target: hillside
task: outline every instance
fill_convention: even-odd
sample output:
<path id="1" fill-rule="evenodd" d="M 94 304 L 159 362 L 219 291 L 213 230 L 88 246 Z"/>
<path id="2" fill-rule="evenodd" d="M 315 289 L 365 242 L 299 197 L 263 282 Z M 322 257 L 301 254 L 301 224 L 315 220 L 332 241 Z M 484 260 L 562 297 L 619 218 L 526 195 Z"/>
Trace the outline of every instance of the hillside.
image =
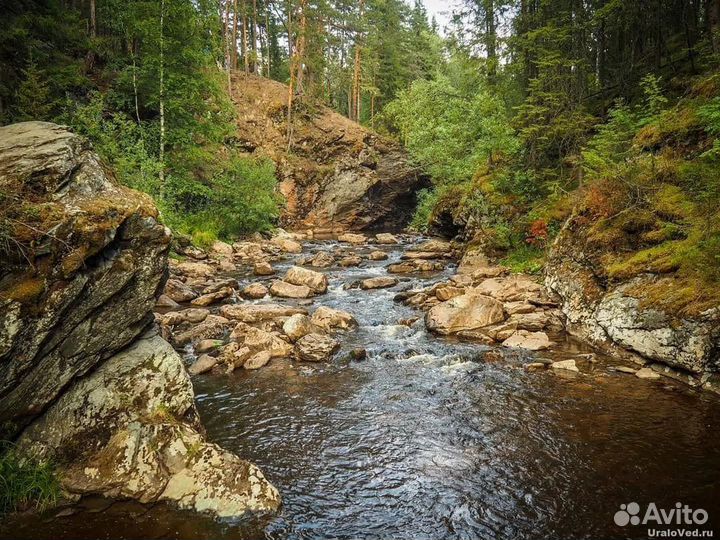
<path id="1" fill-rule="evenodd" d="M 407 153 L 396 143 L 380 136 L 327 107 L 304 101 L 296 101 L 293 112 L 292 145 L 288 151 L 287 124 L 287 85 L 250 74 L 234 73 L 233 78 L 233 101 L 237 109 L 238 146 L 249 153 L 270 158 L 276 163 L 279 188 L 286 201 L 281 223 L 286 227 L 334 230 L 399 229 L 408 224 L 416 205 L 416 192 L 429 182 L 410 162 Z"/>

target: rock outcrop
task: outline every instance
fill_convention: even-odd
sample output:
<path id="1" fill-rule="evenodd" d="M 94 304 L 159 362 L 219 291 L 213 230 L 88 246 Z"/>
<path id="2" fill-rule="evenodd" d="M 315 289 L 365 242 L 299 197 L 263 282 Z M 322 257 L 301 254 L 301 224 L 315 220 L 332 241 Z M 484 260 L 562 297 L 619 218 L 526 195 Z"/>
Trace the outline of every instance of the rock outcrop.
<path id="1" fill-rule="evenodd" d="M 677 311 L 650 296 L 650 292 L 665 289 L 668 293 L 674 289 L 673 275 L 642 274 L 625 280 L 610 280 L 603 272 L 599 255 L 586 243 L 584 229 L 571 218 L 556 240 L 551 251 L 546 273 L 546 285 L 561 297 L 563 311 L 567 318 L 567 327 L 570 332 L 610 353 L 634 360 L 639 363 L 655 363 L 654 368 L 693 384 L 701 384 L 708 388 L 718 390 L 720 379 L 720 307 L 705 309 L 697 313 Z"/>
<path id="2" fill-rule="evenodd" d="M 276 510 L 280 497 L 256 467 L 204 440 L 195 407 L 192 386 L 179 355 L 153 331 L 152 309 L 166 282 L 170 233 L 160 222 L 151 198 L 117 184 L 85 140 L 54 124 L 29 122 L 0 128 L 0 191 L 5 199 L 0 210 L 0 233 L 3 239 L 0 261 L 0 419 L 3 439 L 14 440 L 26 455 L 54 460 L 64 490 L 73 494 L 96 494 L 135 498 L 144 502 L 167 500 L 183 508 L 234 517 L 245 512 Z M 187 291 L 175 284 L 174 290 L 185 299 Z M 195 309 L 201 315 L 207 322 L 207 311 Z"/>
<path id="3" fill-rule="evenodd" d="M 298 100 L 293 110 L 292 150 L 288 153 L 287 126 L 287 86 L 255 75 L 234 74 L 234 100 L 238 110 L 238 146 L 253 154 L 270 157 L 277 165 L 281 191 L 287 202 L 282 222 L 289 227 L 319 229 L 329 232 L 349 229 L 360 230 L 377 228 L 400 229 L 408 223 L 416 204 L 415 193 L 429 182 L 412 164 L 400 146 L 368 130 L 326 107 L 306 104 Z"/>

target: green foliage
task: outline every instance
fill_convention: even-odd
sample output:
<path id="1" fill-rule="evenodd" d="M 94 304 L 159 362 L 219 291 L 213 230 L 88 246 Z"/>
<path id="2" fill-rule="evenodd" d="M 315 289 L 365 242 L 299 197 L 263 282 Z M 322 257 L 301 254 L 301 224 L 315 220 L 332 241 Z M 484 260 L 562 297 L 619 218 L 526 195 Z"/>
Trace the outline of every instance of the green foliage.
<path id="1" fill-rule="evenodd" d="M 544 266 L 545 256 L 545 250 L 541 248 L 526 244 L 518 243 L 515 248 L 510 251 L 500 262 L 514 272 L 521 273 L 536 274 L 541 272 Z"/>
<path id="2" fill-rule="evenodd" d="M 148 0 L 110 0 L 97 4 L 98 36 L 90 40 L 83 13 L 56 0 L 30 0 L 11 11 L 8 27 L 12 30 L 0 37 L 0 52 L 17 48 L 18 70 L 13 70 L 12 60 L 2 60 L 3 71 L 20 71 L 20 76 L 4 78 L 0 88 L 0 101 L 10 104 L 7 111 L 9 121 L 39 119 L 57 121 L 88 137 L 122 183 L 153 195 L 167 224 L 197 236 L 199 241 L 270 228 L 279 215 L 279 201 L 275 193 L 274 169 L 270 163 L 243 157 L 227 145 L 235 131 L 234 109 L 228 95 L 227 78 L 217 67 L 222 48 L 217 4 L 211 0 L 164 0 L 163 27 L 160 23 L 160 2 Z M 164 103 L 165 149 L 163 162 L 160 155 L 160 102 Z M 162 91 L 159 83 L 161 69 L 164 77 Z"/>
<path id="3" fill-rule="evenodd" d="M 699 108 L 698 114 L 704 124 L 706 130 L 715 137 L 712 148 L 705 153 L 704 157 L 715 160 L 720 159 L 720 97 L 716 97 L 709 103 Z"/>
<path id="4" fill-rule="evenodd" d="M 455 84 L 447 75 L 438 75 L 435 79 L 415 81 L 409 89 L 400 92 L 397 99 L 386 107 L 385 115 L 391 124 L 398 129 L 406 146 L 417 160 L 428 170 L 437 184 L 452 184 L 470 180 L 480 165 L 490 163 L 512 154 L 518 146 L 508 123 L 503 104 L 486 89 L 477 86 L 470 92 L 465 91 L 460 84 Z"/>
<path id="5" fill-rule="evenodd" d="M 608 122 L 598 126 L 596 134 L 589 142 L 587 146 L 582 152 L 584 174 L 586 179 L 591 181 L 620 176 L 625 176 L 623 170 L 628 164 L 634 154 L 633 141 L 641 124 L 637 113 L 620 102 L 615 108 L 610 111 Z"/>
<path id="6" fill-rule="evenodd" d="M 22 458 L 10 443 L 1 443 L 0 448 L 0 516 L 11 512 L 31 509 L 40 510 L 50 507 L 57 503 L 60 496 L 60 485 L 51 463 L 47 462 L 42 463 Z"/>
<path id="7" fill-rule="evenodd" d="M 227 161 L 226 165 L 210 182 L 210 187 L 193 183 L 182 184 L 182 179 L 172 178 L 175 183 L 174 191 L 177 199 L 175 211 L 168 216 L 168 222 L 181 232 L 190 234 L 202 244 L 211 244 L 215 238 L 227 238 L 256 231 L 263 231 L 271 229 L 279 217 L 280 199 L 275 190 L 276 181 L 274 164 L 268 159 L 257 159 L 235 155 Z"/>
<path id="8" fill-rule="evenodd" d="M 38 68 L 36 64 L 32 61 L 27 68 L 22 71 L 23 78 L 17 90 L 15 105 L 15 115 L 18 120 L 27 120 L 48 119 L 51 111 L 50 94 L 48 84 L 43 74 Z"/>
<path id="9" fill-rule="evenodd" d="M 125 185 L 145 192 L 157 198 L 161 197 L 159 175 L 161 164 L 155 153 L 151 149 L 150 141 L 154 141 L 154 133 L 157 127 L 152 121 L 140 125 L 125 113 L 120 111 L 113 112 L 108 110 L 107 96 L 99 92 L 91 92 L 86 103 L 74 102 L 69 103 L 58 120 L 73 127 L 75 131 L 87 137 L 93 142 L 95 150 L 103 157 L 116 173 L 119 180 Z"/>
<path id="10" fill-rule="evenodd" d="M 411 229 L 421 232 L 427 232 L 432 222 L 432 215 L 439 198 L 439 194 L 437 188 L 432 190 L 427 189 L 423 189 L 418 192 L 418 202 L 416 210 L 411 222 Z"/>

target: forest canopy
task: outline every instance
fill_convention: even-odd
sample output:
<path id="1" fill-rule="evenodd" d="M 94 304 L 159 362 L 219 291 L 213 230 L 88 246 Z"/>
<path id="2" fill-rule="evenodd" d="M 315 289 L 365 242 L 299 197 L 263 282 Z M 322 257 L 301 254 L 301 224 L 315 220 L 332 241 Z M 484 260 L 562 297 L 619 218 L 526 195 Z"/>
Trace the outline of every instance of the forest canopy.
<path id="1" fill-rule="evenodd" d="M 273 227 L 281 213 L 273 164 L 234 147 L 235 117 L 231 72 L 238 69 L 289 84 L 287 120 L 292 127 L 294 109 L 301 103 L 323 103 L 354 120 L 403 142 L 416 161 L 432 176 L 434 187 L 422 193 L 414 227 L 459 236 L 498 254 L 516 269 L 535 271 L 541 267 L 545 248 L 573 212 L 585 219 L 589 237 L 611 252 L 604 260 L 609 276 L 627 276 L 644 270 L 671 271 L 716 283 L 720 246 L 717 206 L 720 201 L 718 173 L 720 119 L 718 64 L 720 49 L 720 0 L 460 0 L 448 6 L 453 16 L 445 29 L 430 18 L 421 1 L 385 0 L 25 0 L 4 4 L 0 42 L 0 117 L 4 123 L 35 119 L 63 122 L 89 137 L 125 183 L 153 194 L 171 226 L 202 241 Z"/>

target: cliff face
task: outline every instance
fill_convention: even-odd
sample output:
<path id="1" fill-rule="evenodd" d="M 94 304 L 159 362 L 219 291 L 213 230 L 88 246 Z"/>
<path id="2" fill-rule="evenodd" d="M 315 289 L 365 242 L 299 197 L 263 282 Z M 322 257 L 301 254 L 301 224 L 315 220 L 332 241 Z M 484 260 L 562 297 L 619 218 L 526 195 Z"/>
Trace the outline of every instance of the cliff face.
<path id="1" fill-rule="evenodd" d="M 118 185 L 85 140 L 52 123 L 30 122 L 0 128 L 0 229 L 2 256 L 0 267 L 0 418 L 3 439 L 15 440 L 22 452 L 40 459 L 53 458 L 66 491 L 77 494 L 93 493 L 136 498 L 142 501 L 169 500 L 179 506 L 222 515 L 238 515 L 248 510 L 273 510 L 280 504 L 277 492 L 254 466 L 204 441 L 195 405 L 192 386 L 179 356 L 153 331 L 152 307 L 166 280 L 170 232 L 157 221 L 157 212 L 149 197 Z"/>
<path id="2" fill-rule="evenodd" d="M 247 151 L 272 158 L 277 165 L 281 191 L 287 202 L 283 218 L 283 225 L 294 228 L 345 230 L 399 229 L 408 224 L 415 207 L 415 192 L 429 184 L 428 179 L 412 166 L 407 155 L 399 145 L 377 135 L 326 107 L 297 102 L 293 112 L 292 143 L 289 151 L 287 135 L 287 85 L 252 75 L 237 74 L 233 77 L 234 99 L 238 112 L 238 145 Z"/>
<path id="3" fill-rule="evenodd" d="M 624 279 L 610 279 L 603 271 L 602 259 L 603 251 L 587 241 L 588 231 L 578 220 L 571 218 L 555 241 L 549 257 L 546 272 L 546 285 L 562 299 L 562 307 L 567 319 L 567 330 L 610 353 L 644 364 L 649 364 L 653 369 L 695 385 L 718 391 L 720 387 L 720 308 L 701 305 L 696 309 L 679 310 L 663 299 L 684 286 L 673 274 L 644 273 Z"/>

